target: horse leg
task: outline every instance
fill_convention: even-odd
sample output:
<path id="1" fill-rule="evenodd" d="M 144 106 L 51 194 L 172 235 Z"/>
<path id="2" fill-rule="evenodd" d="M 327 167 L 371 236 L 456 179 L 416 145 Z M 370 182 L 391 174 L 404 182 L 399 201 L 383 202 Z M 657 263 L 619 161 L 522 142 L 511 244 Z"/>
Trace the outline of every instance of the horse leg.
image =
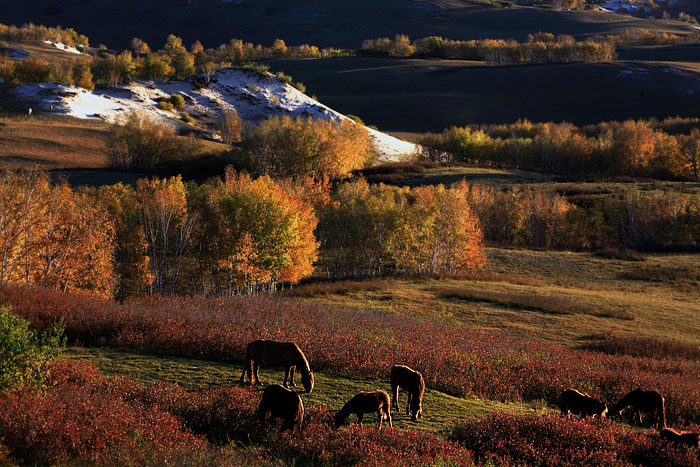
<path id="1" fill-rule="evenodd" d="M 361 426 L 362 424 L 363 417 L 365 412 L 359 411 L 356 413 L 357 415 L 358 422 Z"/>
<path id="2" fill-rule="evenodd" d="M 399 388 L 398 384 L 392 383 L 392 399 L 391 403 L 393 407 L 394 406 L 396 410 L 399 410 L 398 399 L 399 392 Z"/>
<path id="3" fill-rule="evenodd" d="M 248 373 L 249 381 L 250 379 L 252 385 L 252 360 L 248 358 L 246 358 L 243 368 L 243 371 L 241 375 L 240 380 L 241 383 L 245 383 L 245 377 L 246 373 Z"/>
<path id="4" fill-rule="evenodd" d="M 296 387 L 295 380 L 294 382 L 295 370 L 295 366 L 292 366 L 290 369 L 290 384 L 292 387 Z"/>
<path id="5" fill-rule="evenodd" d="M 414 397 L 413 394 L 409 392 L 408 394 L 408 398 L 406 408 L 406 415 L 410 415 L 410 410 L 412 398 Z M 397 409 L 398 411 L 398 408 Z"/>
<path id="6" fill-rule="evenodd" d="M 255 381 L 255 385 L 262 385 L 262 384 L 259 379 L 259 372 L 260 362 L 253 362 L 253 372 Z"/>
<path id="7" fill-rule="evenodd" d="M 285 374 L 283 382 L 283 386 L 286 388 L 288 388 L 288 380 L 291 368 L 286 368 L 285 370 Z"/>
<path id="8" fill-rule="evenodd" d="M 384 417 L 383 413 L 381 408 L 377 411 L 378 415 L 378 426 L 380 430 L 381 428 Z"/>
<path id="9" fill-rule="evenodd" d="M 390 428 L 393 428 L 393 425 L 391 416 L 390 411 L 388 407 L 385 407 L 385 412 Z"/>

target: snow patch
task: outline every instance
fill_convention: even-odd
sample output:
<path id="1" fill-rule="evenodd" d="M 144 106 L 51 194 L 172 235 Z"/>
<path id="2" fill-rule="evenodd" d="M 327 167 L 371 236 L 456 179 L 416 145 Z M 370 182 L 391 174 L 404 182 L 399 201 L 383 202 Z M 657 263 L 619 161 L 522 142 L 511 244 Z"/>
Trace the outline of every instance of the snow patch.
<path id="1" fill-rule="evenodd" d="M 185 81 L 157 82 L 133 82 L 113 88 L 106 88 L 90 91 L 71 85 L 45 84 L 16 86 L 15 91 L 18 97 L 40 109 L 83 119 L 94 118 L 112 122 L 133 111 L 139 111 L 160 122 L 174 126 L 179 119 L 179 113 L 158 109 L 158 103 L 174 94 L 180 94 L 186 102 L 183 111 L 203 122 L 212 122 L 225 112 L 236 113 L 245 120 L 257 122 L 273 116 L 307 117 L 337 121 L 350 119 L 283 82 L 276 76 L 243 69 L 224 69 L 217 72 L 207 84 L 204 76 Z M 418 150 L 416 145 L 375 130 L 367 128 L 380 159 L 386 161 L 401 161 L 411 156 Z"/>
<path id="2" fill-rule="evenodd" d="M 67 45 L 61 42 L 56 42 L 48 40 L 42 41 L 47 44 L 52 45 L 57 48 L 66 52 L 72 53 L 74 54 L 83 55 L 83 53 L 73 46 Z"/>

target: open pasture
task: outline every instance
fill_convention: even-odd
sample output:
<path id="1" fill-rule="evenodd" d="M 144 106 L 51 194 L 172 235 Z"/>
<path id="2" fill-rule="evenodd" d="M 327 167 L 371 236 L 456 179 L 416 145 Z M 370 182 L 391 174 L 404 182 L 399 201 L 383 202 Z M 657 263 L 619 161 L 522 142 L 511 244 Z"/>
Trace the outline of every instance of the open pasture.
<path id="1" fill-rule="evenodd" d="M 370 125 L 377 125 L 381 130 L 412 132 L 438 131 L 454 125 L 509 123 L 524 118 L 537 122 L 552 121 L 568 121 L 578 125 L 634 118 L 681 116 L 696 116 L 700 98 L 699 72 L 689 63 L 647 63 L 639 61 L 585 64 L 531 65 L 500 67 L 481 66 L 469 61 L 366 58 L 334 58 L 330 59 L 281 60 L 268 62 L 272 70 L 285 72 L 307 85 L 307 92 L 341 113 L 357 115 Z"/>

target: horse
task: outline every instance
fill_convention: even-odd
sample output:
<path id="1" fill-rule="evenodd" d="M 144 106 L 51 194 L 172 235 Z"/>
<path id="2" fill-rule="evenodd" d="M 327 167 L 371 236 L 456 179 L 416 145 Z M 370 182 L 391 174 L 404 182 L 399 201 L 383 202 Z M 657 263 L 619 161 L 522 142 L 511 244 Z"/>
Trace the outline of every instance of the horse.
<path id="1" fill-rule="evenodd" d="M 651 390 L 645 391 L 640 388 L 636 388 L 621 398 L 610 410 L 611 416 L 616 417 L 620 417 L 622 411 L 628 407 L 632 407 L 633 411 L 632 419 L 633 423 L 636 416 L 640 425 L 642 423 L 641 416 L 642 412 L 652 415 L 655 420 L 655 424 L 659 430 L 666 428 L 664 401 L 664 397 L 659 392 Z"/>
<path id="2" fill-rule="evenodd" d="M 682 444 L 691 447 L 699 447 L 700 436 L 698 433 L 690 432 L 678 432 L 672 429 L 665 428 L 660 431 L 659 435 L 661 438 L 677 444 Z"/>
<path id="3" fill-rule="evenodd" d="M 256 340 L 248 344 L 246 348 L 244 369 L 240 379 L 241 384 L 245 382 L 246 372 L 251 383 L 255 380 L 255 385 L 260 385 L 258 371 L 261 363 L 273 368 L 285 368 L 284 387 L 288 387 L 287 380 L 293 387 L 297 387 L 294 381 L 295 368 L 301 375 L 301 381 L 307 393 L 312 392 L 314 385 L 313 373 L 310 369 L 308 362 L 300 348 L 293 342 L 278 342 L 267 340 Z"/>
<path id="4" fill-rule="evenodd" d="M 412 416 L 413 421 L 417 421 L 418 418 L 422 418 L 422 398 L 424 393 L 425 387 L 424 379 L 420 373 L 406 366 L 400 365 L 394 365 L 391 370 L 390 379 L 392 391 L 392 406 L 399 411 L 398 398 L 400 388 L 408 392 L 408 399 L 406 407 L 406 414 Z"/>
<path id="5" fill-rule="evenodd" d="M 562 393 L 560 406 L 561 412 L 561 417 L 565 416 L 569 418 L 571 413 L 578 415 L 582 418 L 589 416 L 595 417 L 597 414 L 601 418 L 605 418 L 608 408 L 605 403 L 586 394 L 580 392 L 574 389 L 567 389 Z"/>
<path id="6" fill-rule="evenodd" d="M 356 414 L 360 425 L 362 425 L 362 420 L 365 413 L 377 412 L 378 416 L 378 424 L 380 429 L 384 418 L 388 419 L 389 426 L 393 428 L 390 412 L 390 404 L 389 395 L 383 390 L 371 392 L 361 392 L 352 397 L 334 416 L 335 428 L 337 429 L 344 424 L 352 413 Z"/>
<path id="7" fill-rule="evenodd" d="M 256 414 L 261 421 L 264 421 L 268 413 L 274 418 L 280 418 L 283 420 L 282 425 L 282 432 L 291 430 L 291 434 L 295 434 L 302 426 L 304 415 L 304 409 L 302 401 L 298 394 L 278 384 L 267 386 L 263 391 L 261 401 L 258 410 Z"/>

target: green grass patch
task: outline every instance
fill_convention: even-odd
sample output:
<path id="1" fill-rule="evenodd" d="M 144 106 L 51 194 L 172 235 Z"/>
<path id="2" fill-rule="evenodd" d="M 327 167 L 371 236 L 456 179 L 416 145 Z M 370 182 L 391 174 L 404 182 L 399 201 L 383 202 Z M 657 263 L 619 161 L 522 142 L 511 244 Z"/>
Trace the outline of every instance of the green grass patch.
<path id="1" fill-rule="evenodd" d="M 105 349 L 71 347 L 64 350 L 64 357 L 89 361 L 105 374 L 129 377 L 146 384 L 157 382 L 175 383 L 189 389 L 206 386 L 238 385 L 243 365 L 182 358 L 156 356 Z M 392 410 L 393 425 L 400 428 L 421 429 L 438 432 L 447 432 L 456 422 L 481 418 L 492 411 L 502 411 L 510 413 L 542 413 L 548 410 L 540 403 L 525 404 L 505 403 L 475 398 L 460 398 L 427 388 L 423 403 L 424 417 L 418 422 L 412 422 L 405 412 Z M 339 410 L 343 404 L 359 391 L 384 390 L 391 393 L 387 370 L 387 378 L 348 378 L 314 371 L 315 389 L 311 394 L 300 393 L 305 404 L 314 403 L 324 404 L 331 411 Z M 264 385 L 283 382 L 284 370 L 260 369 L 260 378 Z M 406 400 L 406 393 L 400 393 L 399 404 L 403 410 Z M 301 385 L 296 389 L 302 391 Z"/>

